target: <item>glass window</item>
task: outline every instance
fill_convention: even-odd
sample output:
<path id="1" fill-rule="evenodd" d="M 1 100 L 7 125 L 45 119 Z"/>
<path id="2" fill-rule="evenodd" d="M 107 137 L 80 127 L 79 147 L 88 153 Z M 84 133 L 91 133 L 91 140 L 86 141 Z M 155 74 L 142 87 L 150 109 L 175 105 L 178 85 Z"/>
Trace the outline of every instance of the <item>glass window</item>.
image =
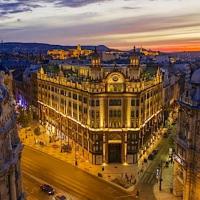
<path id="1" fill-rule="evenodd" d="M 73 99 L 76 100 L 77 100 L 77 94 L 73 94 Z"/>
<path id="2" fill-rule="evenodd" d="M 113 115 L 113 113 L 111 109 L 109 112 L 109 117 L 112 117 Z"/>
<path id="3" fill-rule="evenodd" d="M 79 95 L 79 101 L 82 101 L 82 97 L 83 96 Z"/>
<path id="4" fill-rule="evenodd" d="M 133 113 L 135 113 L 132 109 L 131 113 L 131 117 L 134 118 L 135 114 Z"/>
<path id="5" fill-rule="evenodd" d="M 131 102 L 131 106 L 135 106 L 136 105 L 135 100 L 136 99 L 132 99 Z"/>
<path id="6" fill-rule="evenodd" d="M 99 111 L 96 111 L 96 117 L 99 118 Z"/>
<path id="7" fill-rule="evenodd" d="M 139 99 L 136 99 L 136 106 L 139 106 Z"/>
<path id="8" fill-rule="evenodd" d="M 64 95 L 64 90 L 61 90 L 61 95 Z"/>
<path id="9" fill-rule="evenodd" d="M 95 117 L 94 113 L 95 113 L 93 109 L 91 112 L 91 117 L 94 118 Z"/>
<path id="10" fill-rule="evenodd" d="M 93 100 L 90 101 L 90 106 L 94 106 L 95 105 L 95 101 Z"/>
<path id="11" fill-rule="evenodd" d="M 84 108 L 84 114 L 87 114 L 87 108 Z"/>
<path id="12" fill-rule="evenodd" d="M 77 104 L 75 103 L 73 103 L 73 109 L 77 110 Z"/>
<path id="13" fill-rule="evenodd" d="M 87 99 L 88 98 L 84 97 L 83 101 L 86 105 L 87 101 Z"/>
<path id="14" fill-rule="evenodd" d="M 136 110 L 136 117 L 139 117 L 139 112 L 140 111 Z"/>
<path id="15" fill-rule="evenodd" d="M 109 106 L 121 106 L 121 99 L 110 99 L 109 102 Z"/>

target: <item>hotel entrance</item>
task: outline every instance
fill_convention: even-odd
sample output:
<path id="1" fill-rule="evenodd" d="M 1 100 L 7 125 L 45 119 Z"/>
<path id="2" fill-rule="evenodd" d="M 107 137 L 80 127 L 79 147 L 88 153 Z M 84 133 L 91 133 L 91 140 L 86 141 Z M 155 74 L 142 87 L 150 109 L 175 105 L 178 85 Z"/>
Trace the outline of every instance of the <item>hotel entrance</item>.
<path id="1" fill-rule="evenodd" d="M 121 146 L 122 147 L 121 143 L 109 143 L 108 146 L 108 162 L 111 163 L 121 163 L 121 148 L 122 150 Z"/>

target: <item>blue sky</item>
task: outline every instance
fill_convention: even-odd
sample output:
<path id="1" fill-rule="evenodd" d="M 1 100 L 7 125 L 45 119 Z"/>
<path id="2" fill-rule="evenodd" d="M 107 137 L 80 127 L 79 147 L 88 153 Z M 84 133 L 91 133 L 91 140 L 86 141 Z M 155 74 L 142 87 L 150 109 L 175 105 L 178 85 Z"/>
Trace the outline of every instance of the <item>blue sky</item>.
<path id="1" fill-rule="evenodd" d="M 8 41 L 31 42 L 42 42 L 54 44 L 72 45 L 79 44 L 104 44 L 114 48 L 127 49 L 131 48 L 133 44 L 157 50 L 200 50 L 200 0 L 0 0 L 0 40 Z"/>

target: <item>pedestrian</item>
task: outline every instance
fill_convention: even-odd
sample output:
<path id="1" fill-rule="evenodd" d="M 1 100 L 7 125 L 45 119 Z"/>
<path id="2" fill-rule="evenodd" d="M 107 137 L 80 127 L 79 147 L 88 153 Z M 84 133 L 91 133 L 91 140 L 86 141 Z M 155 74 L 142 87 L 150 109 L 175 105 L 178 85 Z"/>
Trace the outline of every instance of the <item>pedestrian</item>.
<path id="1" fill-rule="evenodd" d="M 129 181 L 129 177 L 128 177 L 127 173 L 125 173 L 126 181 L 128 182 Z"/>
<path id="2" fill-rule="evenodd" d="M 133 175 L 131 173 L 130 182 L 131 183 L 132 183 Z"/>
<path id="3" fill-rule="evenodd" d="M 139 190 L 137 190 L 136 194 L 136 198 L 140 197 L 139 196 Z"/>
<path id="4" fill-rule="evenodd" d="M 104 165 L 102 168 L 102 171 L 104 171 Z"/>

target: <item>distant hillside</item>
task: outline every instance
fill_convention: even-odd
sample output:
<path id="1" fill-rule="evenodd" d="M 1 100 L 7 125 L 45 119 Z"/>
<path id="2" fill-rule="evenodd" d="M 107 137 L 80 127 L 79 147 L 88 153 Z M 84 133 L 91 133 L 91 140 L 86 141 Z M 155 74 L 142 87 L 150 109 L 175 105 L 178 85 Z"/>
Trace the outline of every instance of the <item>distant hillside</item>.
<path id="1" fill-rule="evenodd" d="M 32 53 L 45 53 L 49 50 L 54 49 L 62 49 L 64 50 L 76 48 L 76 46 L 72 46 L 54 45 L 42 43 L 25 43 L 13 42 L 9 42 L 7 43 L 1 43 L 0 46 L 0 52 L 7 52 L 7 53 L 11 52 L 15 52 Z M 101 52 L 104 51 L 110 51 L 110 49 L 104 45 L 98 45 L 97 47 L 96 45 L 97 51 Z M 88 46 L 81 46 L 83 49 L 94 50 L 95 48 L 95 46 L 90 45 Z"/>

